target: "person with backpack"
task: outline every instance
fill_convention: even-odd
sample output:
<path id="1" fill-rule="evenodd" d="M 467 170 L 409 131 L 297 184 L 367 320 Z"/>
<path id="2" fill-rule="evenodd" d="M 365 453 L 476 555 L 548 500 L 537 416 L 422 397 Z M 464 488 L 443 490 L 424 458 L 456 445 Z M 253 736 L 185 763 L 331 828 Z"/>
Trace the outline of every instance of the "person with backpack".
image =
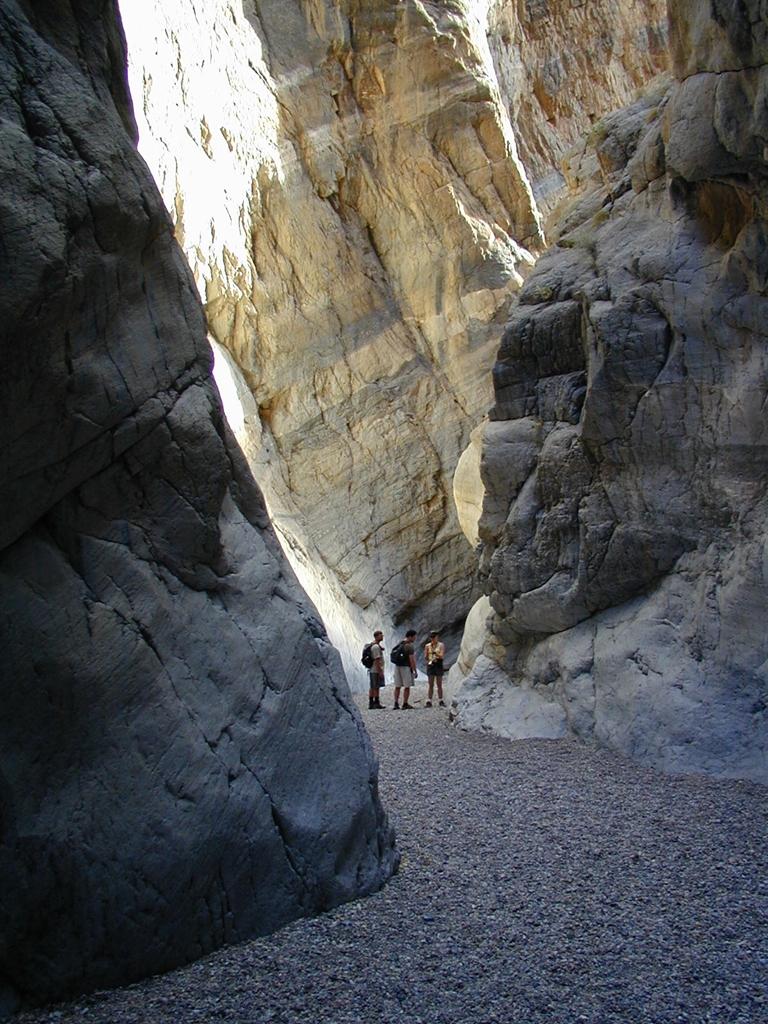
<path id="1" fill-rule="evenodd" d="M 376 630 L 373 635 L 373 642 L 364 646 L 361 660 L 363 665 L 369 670 L 369 709 L 383 709 L 380 699 L 379 692 L 384 683 L 383 641 L 384 635 L 381 630 Z"/>
<path id="2" fill-rule="evenodd" d="M 417 635 L 415 630 L 411 629 L 406 632 L 404 639 L 393 647 L 390 657 L 394 665 L 394 710 L 400 710 L 399 698 L 401 689 L 403 690 L 403 700 L 402 709 L 412 709 L 412 705 L 409 703 L 410 689 L 418 674 L 416 668 L 414 656 L 414 639 Z"/>

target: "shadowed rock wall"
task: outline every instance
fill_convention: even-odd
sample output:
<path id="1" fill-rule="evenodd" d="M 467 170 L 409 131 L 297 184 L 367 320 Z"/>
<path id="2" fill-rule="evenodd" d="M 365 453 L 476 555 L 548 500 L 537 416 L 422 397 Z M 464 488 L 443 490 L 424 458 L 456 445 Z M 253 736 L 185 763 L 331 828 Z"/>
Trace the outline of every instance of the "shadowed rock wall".
<path id="1" fill-rule="evenodd" d="M 487 493 L 481 522 L 482 570 L 495 614 L 484 651 L 458 697 L 458 721 L 515 735 L 571 733 L 596 740 L 663 768 L 767 779 L 768 644 L 763 626 L 768 605 L 766 522 L 768 355 L 766 180 L 768 128 L 764 102 L 768 22 L 748 4 L 673 3 L 669 6 L 676 82 L 603 121 L 569 156 L 565 168 L 573 196 L 559 213 L 553 244 L 519 294 L 494 368 L 495 418 L 485 433 L 481 470 Z"/>
<path id="2" fill-rule="evenodd" d="M 113 3 L 82 0 L 65 5 L 7 1 L 0 10 L 0 316 L 2 327 L 2 483 L 0 487 L 0 875 L 0 1001 L 37 1000 L 134 980 L 192 960 L 206 952 L 377 889 L 397 865 L 392 836 L 378 798 L 376 766 L 334 650 L 281 553 L 253 479 L 221 413 L 198 295 L 154 183 L 134 147 L 135 130 L 125 83 L 125 46 Z"/>

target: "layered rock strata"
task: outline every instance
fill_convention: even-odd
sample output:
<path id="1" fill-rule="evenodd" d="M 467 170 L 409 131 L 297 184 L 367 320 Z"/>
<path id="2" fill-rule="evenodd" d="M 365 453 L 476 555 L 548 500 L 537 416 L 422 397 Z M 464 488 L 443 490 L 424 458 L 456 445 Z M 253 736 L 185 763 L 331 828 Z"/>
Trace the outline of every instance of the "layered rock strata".
<path id="1" fill-rule="evenodd" d="M 252 464 L 285 547 L 323 612 L 334 642 L 344 651 L 351 679 L 360 679 L 359 646 L 374 625 L 405 622 L 427 627 L 463 619 L 474 597 L 475 553 L 462 534 L 453 499 L 453 474 L 461 454 L 492 401 L 490 374 L 510 300 L 543 242 L 538 211 L 488 43 L 488 4 L 365 1 L 352 5 L 292 0 L 220 0 L 194 9 L 188 0 L 124 7 L 140 130 L 140 146 L 154 170 L 199 284 L 213 334 L 233 355 L 258 405 L 260 455 Z M 640 74 L 654 70 L 647 59 Z"/>
<path id="2" fill-rule="evenodd" d="M 481 471 L 487 494 L 478 530 L 484 543 L 482 569 L 495 614 L 484 650 L 458 700 L 458 721 L 512 735 L 539 734 L 517 712 L 523 694 L 560 722 L 556 729 L 601 742 L 661 768 L 768 779 L 768 644 L 763 626 L 768 605 L 765 402 L 768 397 L 766 163 L 768 124 L 765 117 L 766 21 L 747 17 L 745 4 L 669 3 L 676 82 L 603 121 L 570 156 L 565 171 L 573 186 L 572 201 L 561 211 L 555 244 L 539 261 L 512 312 L 494 372 L 495 419 L 485 431 Z"/>
<path id="3" fill-rule="evenodd" d="M 560 168 L 561 159 L 582 134 L 609 112 L 630 104 L 649 80 L 668 69 L 667 6 L 665 0 L 624 0 L 620 3 L 587 2 L 583 0 L 498 0 L 490 5 L 488 20 L 488 40 L 503 101 L 516 130 L 520 155 L 530 178 L 539 209 L 546 215 L 563 196 L 566 183 Z"/>
<path id="4" fill-rule="evenodd" d="M 152 15 L 157 37 L 142 41 L 139 11 L 124 11 L 136 82 L 144 83 L 141 134 L 199 282 L 213 336 L 233 353 L 260 409 L 262 458 L 253 464 L 275 521 L 296 563 L 305 565 L 325 598 L 333 640 L 343 647 L 349 628 L 356 634 L 348 662 L 359 670 L 360 630 L 421 614 L 425 624 L 462 618 L 471 599 L 474 555 L 461 532 L 451 498 L 453 470 L 471 429 L 493 400 L 488 373 L 504 325 L 499 313 L 531 257 L 515 240 L 541 242 L 533 199 L 461 9 L 363 3 L 347 17 L 337 5 L 267 1 L 243 6 L 220 2 L 207 7 L 204 26 L 189 23 L 189 4 L 180 2 Z M 223 77 L 236 75 L 237 95 L 201 88 L 211 62 Z M 215 205 L 195 185 L 218 175 L 237 184 Z M 173 125 L 164 108 L 175 96 L 184 114 Z M 179 74 L 158 78 L 170 55 Z"/>
<path id="5" fill-rule="evenodd" d="M 0 315 L 3 331 L 2 472 L 0 530 L 0 874 L 0 1004 L 43 999 L 134 980 L 189 961 L 218 946 L 257 934 L 378 888 L 397 865 L 393 839 L 377 794 L 377 767 L 336 656 L 312 605 L 301 592 L 269 525 L 263 501 L 221 412 L 198 295 L 157 190 L 134 146 L 135 132 L 125 81 L 124 44 L 113 3 L 75 0 L 64 8 L 7 1 L 0 10 Z"/>

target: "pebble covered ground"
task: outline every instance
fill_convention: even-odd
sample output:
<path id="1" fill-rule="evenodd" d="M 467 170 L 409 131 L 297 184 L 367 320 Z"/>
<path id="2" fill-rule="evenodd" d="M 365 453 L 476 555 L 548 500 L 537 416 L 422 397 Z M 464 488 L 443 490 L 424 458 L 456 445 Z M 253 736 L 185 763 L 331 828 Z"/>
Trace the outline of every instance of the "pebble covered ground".
<path id="1" fill-rule="evenodd" d="M 397 830 L 402 859 L 399 873 L 377 894 L 312 920 L 297 921 L 275 935 L 223 950 L 175 973 L 15 1018 L 18 1024 L 127 1024 L 231 1021 L 246 1024 L 379 1024 L 431 1024 L 667 1022 L 768 1023 L 768 788 L 754 783 L 662 775 L 604 751 L 565 741 L 510 741 L 456 731 L 441 708 L 394 712 L 387 687 L 387 711 L 367 711 L 367 701 L 357 698 L 380 762 L 380 792 Z"/>

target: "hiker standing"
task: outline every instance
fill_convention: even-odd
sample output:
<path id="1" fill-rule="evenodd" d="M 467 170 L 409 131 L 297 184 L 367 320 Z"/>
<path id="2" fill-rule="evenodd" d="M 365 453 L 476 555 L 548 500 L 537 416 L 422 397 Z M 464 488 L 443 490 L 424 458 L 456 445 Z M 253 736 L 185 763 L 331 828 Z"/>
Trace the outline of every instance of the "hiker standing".
<path id="1" fill-rule="evenodd" d="M 442 681 L 444 669 L 443 662 L 445 651 L 445 646 L 439 639 L 438 631 L 431 631 L 429 641 L 425 647 L 425 659 L 427 664 L 428 686 L 428 696 L 424 707 L 432 707 L 433 690 L 436 683 L 439 706 L 445 707 L 445 703 L 443 698 Z"/>
<path id="2" fill-rule="evenodd" d="M 412 629 L 406 632 L 405 638 L 392 648 L 391 659 L 395 665 L 394 672 L 394 710 L 400 710 L 399 698 L 401 689 L 403 689 L 403 700 L 402 709 L 412 709 L 412 705 L 409 703 L 410 689 L 418 674 L 416 668 L 414 656 L 414 639 L 416 635 L 416 631 Z"/>
<path id="3" fill-rule="evenodd" d="M 373 635 L 374 641 L 370 648 L 371 664 L 369 670 L 369 709 L 383 709 L 380 699 L 379 692 L 384 683 L 383 641 L 384 635 L 382 631 L 376 630 Z"/>

